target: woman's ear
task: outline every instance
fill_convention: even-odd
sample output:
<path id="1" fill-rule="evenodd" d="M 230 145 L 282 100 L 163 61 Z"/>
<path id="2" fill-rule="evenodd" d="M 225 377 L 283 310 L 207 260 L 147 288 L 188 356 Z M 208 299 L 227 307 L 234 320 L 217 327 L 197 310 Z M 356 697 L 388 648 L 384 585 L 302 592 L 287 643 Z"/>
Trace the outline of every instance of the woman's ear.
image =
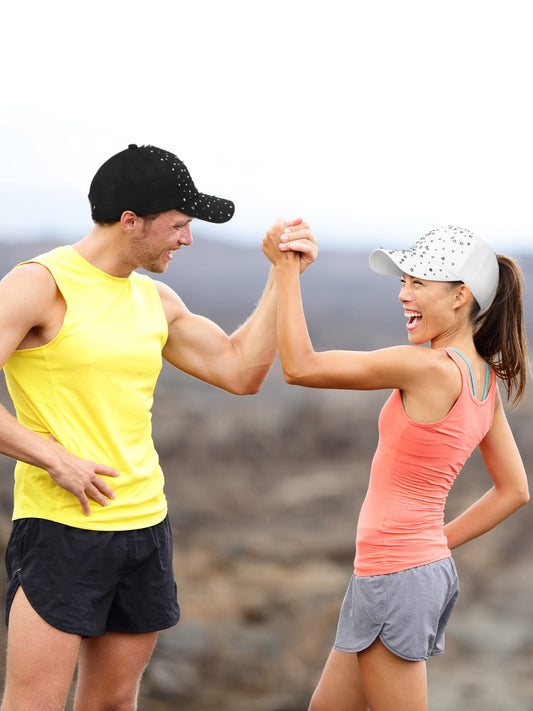
<path id="1" fill-rule="evenodd" d="M 469 287 L 465 284 L 461 284 L 456 287 L 452 304 L 452 308 L 456 309 L 461 307 L 470 302 L 473 298 Z"/>

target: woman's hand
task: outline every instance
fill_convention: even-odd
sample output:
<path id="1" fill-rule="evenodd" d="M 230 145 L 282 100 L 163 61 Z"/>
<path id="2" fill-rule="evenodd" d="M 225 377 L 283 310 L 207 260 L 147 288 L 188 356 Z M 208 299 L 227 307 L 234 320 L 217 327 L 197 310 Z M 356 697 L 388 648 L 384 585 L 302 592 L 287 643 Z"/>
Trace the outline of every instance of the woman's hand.
<path id="1" fill-rule="evenodd" d="M 280 219 L 268 230 L 262 244 L 263 251 L 270 261 L 275 265 L 283 260 L 298 259 L 301 273 L 316 259 L 318 252 L 317 242 L 310 230 L 309 225 L 299 218 L 289 221 Z"/>

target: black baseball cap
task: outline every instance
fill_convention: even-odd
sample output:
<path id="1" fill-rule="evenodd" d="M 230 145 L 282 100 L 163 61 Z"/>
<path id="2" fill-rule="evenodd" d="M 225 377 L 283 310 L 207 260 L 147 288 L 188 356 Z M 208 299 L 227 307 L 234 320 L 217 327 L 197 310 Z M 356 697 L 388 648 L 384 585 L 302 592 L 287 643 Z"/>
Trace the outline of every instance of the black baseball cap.
<path id="1" fill-rule="evenodd" d="M 140 146 L 131 143 L 127 149 L 112 156 L 98 170 L 92 180 L 88 196 L 93 220 L 106 223 L 119 221 L 123 211 L 130 210 L 140 217 L 175 209 L 191 217 L 215 223 L 223 223 L 231 219 L 235 209 L 234 202 L 198 192 L 184 163 L 175 155 L 167 151 L 150 145 Z"/>

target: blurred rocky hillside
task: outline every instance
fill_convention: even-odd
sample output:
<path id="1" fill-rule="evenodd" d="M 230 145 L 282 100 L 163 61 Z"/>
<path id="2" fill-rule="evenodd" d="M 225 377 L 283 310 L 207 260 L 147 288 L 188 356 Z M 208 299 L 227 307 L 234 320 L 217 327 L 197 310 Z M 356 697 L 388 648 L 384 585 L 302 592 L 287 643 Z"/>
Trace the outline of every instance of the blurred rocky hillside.
<path id="1" fill-rule="evenodd" d="M 152 662 L 144 678 L 141 711 L 304 711 L 333 641 L 338 610 L 352 570 L 356 517 L 365 491 L 376 438 L 377 413 L 388 394 L 298 389 L 284 384 L 277 362 L 259 395 L 240 398 L 219 391 L 165 366 L 154 404 L 154 435 L 167 480 L 167 492 L 175 537 L 175 567 L 183 619 L 175 629 L 162 633 Z M 429 662 L 431 711 L 530 711 L 533 707 L 533 610 L 531 588 L 533 577 L 533 531 L 530 505 L 489 534 L 457 551 L 455 556 L 461 580 L 461 597 L 448 630 L 446 654 Z M 371 274 L 365 254 L 322 251 L 318 262 L 301 279 L 312 340 L 317 348 L 369 349 L 406 342 L 405 320 L 396 298 L 398 280 Z M 178 252 L 163 279 L 177 290 L 190 308 L 212 318 L 229 332 L 245 319 L 257 301 L 269 268 L 260 250 L 209 242 L 197 234 L 194 246 Z M 447 517 L 455 516 L 491 485 L 478 455 L 473 455 L 448 499 Z M 530 389 L 521 410 L 508 415 L 528 469 L 533 463 L 533 397 Z M 4 545 L 10 527 L 12 461 L 0 459 L 0 537 Z M 10 245 L 2 244 L 2 274 L 19 261 L 48 248 L 48 243 Z M 527 295 L 528 331 L 532 333 L 532 294 Z M 526 273 L 533 275 L 533 259 L 521 260 Z"/>

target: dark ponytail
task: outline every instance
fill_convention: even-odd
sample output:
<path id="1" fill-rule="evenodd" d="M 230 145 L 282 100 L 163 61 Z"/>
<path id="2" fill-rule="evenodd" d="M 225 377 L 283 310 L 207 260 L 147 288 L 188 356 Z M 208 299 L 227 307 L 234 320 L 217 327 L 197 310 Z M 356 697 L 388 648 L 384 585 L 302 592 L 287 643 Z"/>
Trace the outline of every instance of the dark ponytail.
<path id="1" fill-rule="evenodd" d="M 527 344 L 523 313 L 523 273 L 519 265 L 512 259 L 502 255 L 497 255 L 499 267 L 499 283 L 495 297 L 488 311 L 474 317 L 474 343 L 479 354 L 492 366 L 498 377 L 504 381 L 508 400 L 512 400 L 512 405 L 517 407 L 524 397 L 528 365 Z"/>

